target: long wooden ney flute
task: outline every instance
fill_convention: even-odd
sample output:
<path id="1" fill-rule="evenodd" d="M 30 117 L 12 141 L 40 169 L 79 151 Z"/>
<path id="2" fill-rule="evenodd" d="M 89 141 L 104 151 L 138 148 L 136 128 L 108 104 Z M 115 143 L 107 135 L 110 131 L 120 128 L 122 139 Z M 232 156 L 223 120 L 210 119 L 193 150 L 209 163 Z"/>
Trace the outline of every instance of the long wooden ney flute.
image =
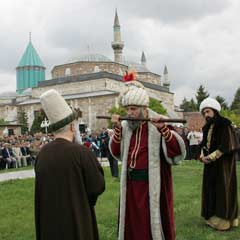
<path id="1" fill-rule="evenodd" d="M 157 122 L 168 122 L 172 123 L 170 122 L 175 123 L 184 123 L 188 122 L 184 119 L 168 119 L 162 118 Z M 119 117 L 119 120 L 125 120 L 140 121 L 151 121 L 151 119 L 149 118 L 140 118 L 124 117 Z M 111 119 L 111 116 L 96 116 L 96 118 L 101 119 Z"/>

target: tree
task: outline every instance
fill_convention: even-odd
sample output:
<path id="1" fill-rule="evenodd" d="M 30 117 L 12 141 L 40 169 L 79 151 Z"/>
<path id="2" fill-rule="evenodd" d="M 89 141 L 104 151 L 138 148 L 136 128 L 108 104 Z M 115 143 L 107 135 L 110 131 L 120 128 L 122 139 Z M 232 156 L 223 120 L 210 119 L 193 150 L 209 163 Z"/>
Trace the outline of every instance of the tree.
<path id="1" fill-rule="evenodd" d="M 195 102 L 192 97 L 190 101 L 189 101 L 184 97 L 182 104 L 180 105 L 180 109 L 181 107 L 184 111 L 185 112 L 192 112 L 197 111 L 197 107 Z"/>
<path id="2" fill-rule="evenodd" d="M 166 114 L 167 112 L 167 111 L 162 105 L 159 100 L 152 98 L 150 98 L 149 104 L 149 108 L 154 111 L 160 114 Z"/>
<path id="3" fill-rule="evenodd" d="M 115 107 L 115 106 L 111 108 L 108 112 L 110 115 L 115 114 L 117 114 L 121 116 L 125 116 L 127 113 L 125 108 L 120 106 L 119 107 Z M 108 127 L 111 128 L 113 127 L 111 120 L 108 120 Z"/>
<path id="4" fill-rule="evenodd" d="M 5 119 L 0 119 L 0 125 L 3 124 L 8 124 L 10 123 L 4 120 Z"/>
<path id="5" fill-rule="evenodd" d="M 234 98 L 234 99 L 231 105 L 231 110 L 232 110 L 238 114 L 240 114 L 240 87 L 239 87 L 236 92 Z"/>
<path id="6" fill-rule="evenodd" d="M 26 134 L 24 133 L 28 132 L 28 118 L 26 112 L 21 108 L 20 108 L 17 114 L 17 117 L 18 123 L 22 125 L 21 128 L 21 134 Z"/>
<path id="7" fill-rule="evenodd" d="M 220 103 L 220 104 L 223 110 L 224 109 L 228 109 L 228 106 L 225 99 L 222 97 L 218 95 L 214 98 Z"/>
<path id="8" fill-rule="evenodd" d="M 201 84 L 197 90 L 197 92 L 195 96 L 197 101 L 196 106 L 196 110 L 198 110 L 201 103 L 205 98 L 209 97 L 209 93 L 206 91 L 204 86 L 202 85 Z"/>
<path id="9" fill-rule="evenodd" d="M 236 127 L 240 128 L 240 115 L 235 112 L 235 111 L 227 109 L 223 109 L 222 111 L 221 109 L 221 115 L 231 120 L 233 125 L 238 126 Z"/>
<path id="10" fill-rule="evenodd" d="M 41 128 L 41 124 L 42 122 L 46 117 L 45 113 L 42 111 L 39 111 L 35 112 L 35 115 L 33 123 L 31 127 L 31 133 L 41 132 L 44 130 Z"/>

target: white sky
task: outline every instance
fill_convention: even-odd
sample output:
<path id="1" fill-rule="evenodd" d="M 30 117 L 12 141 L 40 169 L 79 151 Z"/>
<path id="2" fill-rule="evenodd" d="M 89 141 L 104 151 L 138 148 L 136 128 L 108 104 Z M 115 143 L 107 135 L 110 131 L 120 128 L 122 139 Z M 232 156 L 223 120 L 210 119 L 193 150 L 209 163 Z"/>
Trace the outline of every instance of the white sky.
<path id="1" fill-rule="evenodd" d="M 204 85 L 212 97 L 219 95 L 225 98 L 227 102 L 231 103 L 238 87 L 240 87 L 240 33 L 239 29 L 240 19 L 240 0 L 153 0 L 149 1 L 143 0 L 120 1 L 112 0 L 93 0 L 89 1 L 77 0 L 9 0 L 1 2 L 0 9 L 0 92 L 16 90 L 16 68 L 27 45 L 29 32 L 32 32 L 32 42 L 47 69 L 46 74 L 47 79 L 51 78 L 50 72 L 54 65 L 61 64 L 72 58 L 88 52 L 87 46 L 90 45 L 90 53 L 99 53 L 113 59 L 113 52 L 111 45 L 113 38 L 113 23 L 116 7 L 118 10 L 118 14 L 121 27 L 122 39 L 125 45 L 123 51 L 124 59 L 139 62 L 143 49 L 147 59 L 147 67 L 152 71 L 162 75 L 165 64 L 167 65 L 171 84 L 171 91 L 175 93 L 175 103 L 179 105 L 184 97 L 192 98 L 200 84 Z"/>

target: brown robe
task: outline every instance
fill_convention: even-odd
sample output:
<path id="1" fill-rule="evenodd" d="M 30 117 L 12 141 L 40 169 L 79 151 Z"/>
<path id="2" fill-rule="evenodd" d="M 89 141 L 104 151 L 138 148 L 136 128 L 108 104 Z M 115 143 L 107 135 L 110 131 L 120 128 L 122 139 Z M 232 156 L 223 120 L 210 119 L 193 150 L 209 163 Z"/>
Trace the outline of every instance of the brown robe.
<path id="1" fill-rule="evenodd" d="M 97 225 L 94 208 L 97 198 L 105 190 L 105 185 L 103 171 L 95 156 L 87 148 L 60 138 L 44 146 L 39 153 L 36 160 L 35 170 L 36 174 L 35 189 L 35 213 L 36 235 L 36 240 L 51 240 L 55 239 L 62 240 L 95 240 L 99 239 Z"/>
<path id="2" fill-rule="evenodd" d="M 214 124 L 210 144 L 209 151 L 205 153 L 205 156 L 219 149 L 224 154 L 218 159 L 213 162 L 204 165 L 203 181 L 202 194 L 202 212 L 201 214 L 207 221 L 210 217 L 215 216 L 227 220 L 232 220 L 238 217 L 237 185 L 236 164 L 236 159 L 237 153 L 233 150 L 238 148 L 235 135 L 232 127 L 230 121 L 222 117 L 218 117 Z M 207 123 L 203 130 L 204 136 L 202 147 L 206 146 L 206 137 L 209 130 L 209 125 L 206 129 Z"/>

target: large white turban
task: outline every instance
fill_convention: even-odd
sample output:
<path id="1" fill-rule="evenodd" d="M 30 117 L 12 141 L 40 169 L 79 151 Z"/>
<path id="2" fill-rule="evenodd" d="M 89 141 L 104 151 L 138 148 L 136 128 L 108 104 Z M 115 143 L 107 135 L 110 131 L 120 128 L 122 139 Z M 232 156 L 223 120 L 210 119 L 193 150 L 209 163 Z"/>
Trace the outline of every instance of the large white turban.
<path id="1" fill-rule="evenodd" d="M 136 81 L 133 81 L 126 83 L 127 89 L 128 90 L 124 91 L 120 97 L 120 104 L 125 107 L 128 106 L 132 105 L 137 106 L 143 106 L 148 107 L 149 105 L 149 97 L 146 90 L 145 90 L 143 85 L 140 83 Z"/>
<path id="2" fill-rule="evenodd" d="M 203 109 L 207 108 L 211 108 L 219 112 L 221 110 L 221 106 L 217 100 L 209 97 L 205 99 L 201 102 L 199 109 L 200 113 L 201 111 L 202 113 Z"/>

